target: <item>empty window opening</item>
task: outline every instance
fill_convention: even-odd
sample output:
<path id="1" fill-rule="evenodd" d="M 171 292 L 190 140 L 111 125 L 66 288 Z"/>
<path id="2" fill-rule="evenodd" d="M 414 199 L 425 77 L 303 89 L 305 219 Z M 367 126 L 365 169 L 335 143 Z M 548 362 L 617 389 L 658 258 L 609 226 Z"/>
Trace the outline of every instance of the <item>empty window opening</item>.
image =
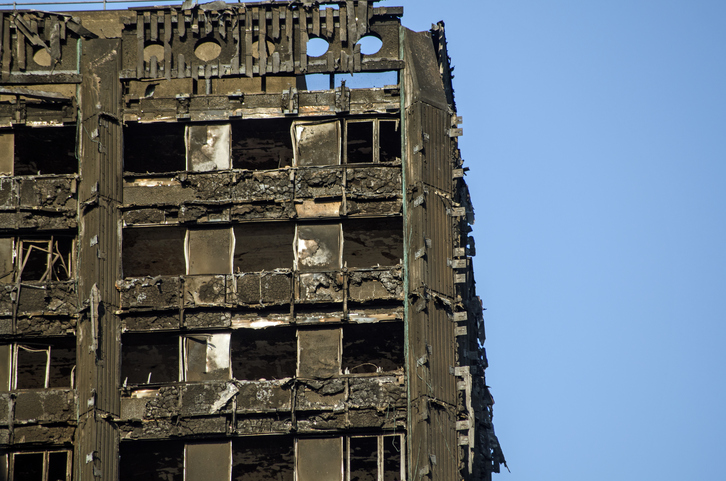
<path id="1" fill-rule="evenodd" d="M 0 282 L 25 281 L 36 281 L 45 282 L 69 280 L 73 278 L 74 236 L 54 236 L 49 237 L 31 238 L 0 239 L 0 254 L 2 258 L 0 262 Z"/>
<path id="2" fill-rule="evenodd" d="M 305 378 L 312 378 L 323 379 L 338 375 L 341 371 L 341 328 L 325 328 L 323 329 L 307 329 L 298 331 L 298 376 Z"/>
<path id="3" fill-rule="evenodd" d="M 318 73 L 314 74 L 307 74 L 304 76 L 305 82 L 305 90 L 313 91 L 318 90 L 329 90 L 334 88 L 334 78 L 331 74 L 325 73 Z"/>
<path id="4" fill-rule="evenodd" d="M 342 238 L 341 225 L 337 223 L 329 224 L 298 224 L 296 228 L 296 257 L 295 262 L 297 270 L 304 272 L 339 269 L 341 265 L 341 248 Z"/>
<path id="5" fill-rule="evenodd" d="M 240 329 L 233 332 L 232 337 L 232 366 L 234 377 L 239 380 L 278 379 L 286 378 L 295 376 L 297 357 L 297 348 L 295 327 L 275 327 L 264 329 Z"/>
<path id="6" fill-rule="evenodd" d="M 297 481 L 343 481 L 343 439 L 337 438 L 307 438 L 297 439 L 296 445 L 297 469 Z"/>
<path id="7" fill-rule="evenodd" d="M 76 343 L 75 338 L 65 339 L 61 338 L 44 343 L 19 343 L 14 345 L 11 376 L 14 389 L 74 388 L 73 376 L 76 360 Z"/>
<path id="8" fill-rule="evenodd" d="M 382 323 L 350 324 L 345 326 L 343 330 L 343 340 L 342 365 L 344 372 L 355 374 L 360 373 L 389 372 L 402 368 L 404 363 L 404 355 L 403 351 L 404 341 L 403 322 L 386 322 Z"/>
<path id="9" fill-rule="evenodd" d="M 128 228 L 123 230 L 122 255 L 122 262 L 124 277 L 135 277 L 165 275 L 183 275 L 186 271 L 184 249 L 186 229 L 176 227 L 159 227 L 157 228 Z"/>
<path id="10" fill-rule="evenodd" d="M 294 453 L 294 442 L 292 436 L 253 436 L 234 439 L 232 443 L 233 454 L 232 467 L 232 481 L 293 481 L 295 460 Z"/>
<path id="11" fill-rule="evenodd" d="M 350 481 L 378 481 L 378 437 L 350 437 L 348 446 L 349 450 L 348 462 L 349 476 Z"/>
<path id="12" fill-rule="evenodd" d="M 348 88 L 354 89 L 375 88 L 383 88 L 389 86 L 394 86 L 398 84 L 398 71 L 385 71 L 383 72 L 366 72 L 346 73 L 341 73 L 335 74 L 335 87 L 339 87 L 344 81 Z"/>
<path id="13" fill-rule="evenodd" d="M 231 378 L 230 365 L 230 333 L 216 333 L 214 334 L 204 334 L 188 335 L 183 338 L 184 348 L 184 380 L 190 382 L 217 380 L 227 380 Z"/>
<path id="14" fill-rule="evenodd" d="M 158 173 L 184 171 L 186 165 L 185 130 L 185 125 L 180 123 L 153 123 L 145 124 L 129 124 L 124 129 L 124 171 L 130 173 Z"/>
<path id="15" fill-rule="evenodd" d="M 250 120 L 232 123 L 232 159 L 233 167 L 237 169 L 262 170 L 276 169 L 291 166 L 293 158 L 293 148 L 290 133 L 291 121 L 286 119 L 272 120 Z"/>
<path id="16" fill-rule="evenodd" d="M 403 220 L 399 217 L 379 219 L 360 219 L 350 220 L 345 223 L 343 228 L 344 240 L 343 262 L 349 267 L 395 266 L 402 262 L 403 256 Z"/>
<path id="17" fill-rule="evenodd" d="M 187 125 L 185 139 L 186 147 L 187 171 L 202 172 L 220 170 L 225 170 L 230 168 L 231 129 L 229 124 L 201 124 L 197 125 Z"/>
<path id="18" fill-rule="evenodd" d="M 14 175 L 74 174 L 78 172 L 78 162 L 76 156 L 76 126 L 64 126 L 62 127 L 34 128 L 17 128 L 13 130 L 14 138 Z"/>
<path id="19" fill-rule="evenodd" d="M 379 120 L 379 133 L 378 137 L 379 141 L 379 162 L 393 162 L 401 159 L 401 133 L 399 127 L 400 122 L 397 120 Z"/>
<path id="20" fill-rule="evenodd" d="M 398 435 L 383 436 L 383 479 L 380 481 L 399 481 L 404 479 L 404 466 L 402 462 L 403 450 L 403 437 Z"/>
<path id="21" fill-rule="evenodd" d="M 28 452 L 17 452 L 8 454 L 0 457 L 0 462 L 5 475 L 0 479 L 11 481 L 70 481 L 71 477 L 71 464 L 70 459 L 71 455 L 70 451 L 60 451 Z"/>
<path id="22" fill-rule="evenodd" d="M 122 442 L 119 447 L 120 457 L 120 481 L 184 481 L 184 446 L 181 442 L 165 441 L 135 441 L 133 442 Z"/>
<path id="23" fill-rule="evenodd" d="M 151 384 L 155 383 L 176 382 L 179 378 L 179 340 L 178 336 L 159 334 L 132 334 L 123 336 L 122 341 L 121 377 L 124 386 L 128 385 Z"/>
<path id="24" fill-rule="evenodd" d="M 341 143 L 340 138 L 340 125 L 338 121 L 324 121 L 322 122 L 297 122 L 293 124 L 293 131 L 295 162 L 295 166 L 340 165 L 340 147 Z"/>
<path id="25" fill-rule="evenodd" d="M 328 50 L 330 45 L 328 41 L 323 38 L 319 37 L 311 37 L 308 41 L 306 47 L 307 55 L 310 57 L 320 57 L 324 55 Z"/>
<path id="26" fill-rule="evenodd" d="M 294 236 L 294 226 L 289 223 L 252 223 L 240 225 L 234 228 L 235 245 L 234 252 L 234 272 L 253 272 L 283 268 L 292 268 L 294 260 L 293 244 Z"/>
<path id="27" fill-rule="evenodd" d="M 378 36 L 374 35 L 366 35 L 360 38 L 356 44 L 361 46 L 360 47 L 361 54 L 366 55 L 373 55 L 379 52 L 382 46 L 382 40 Z"/>
<path id="28" fill-rule="evenodd" d="M 401 141 L 398 120 L 371 119 L 363 121 L 346 121 L 346 162 L 350 164 L 365 163 L 394 162 L 401 157 Z"/>
<path id="29" fill-rule="evenodd" d="M 231 259 L 235 241 L 233 236 L 232 229 L 228 227 L 220 228 L 190 229 L 187 234 L 186 241 L 187 274 L 228 274 L 232 272 L 232 264 Z"/>
<path id="30" fill-rule="evenodd" d="M 231 479 L 232 455 L 231 441 L 218 442 L 190 443 L 185 446 L 184 475 L 184 481 L 206 481 L 227 480 Z"/>
<path id="31" fill-rule="evenodd" d="M 374 140 L 373 139 L 374 125 L 373 121 L 364 121 L 360 122 L 347 122 L 347 161 L 349 164 L 356 163 L 370 163 L 374 162 L 373 151 Z"/>

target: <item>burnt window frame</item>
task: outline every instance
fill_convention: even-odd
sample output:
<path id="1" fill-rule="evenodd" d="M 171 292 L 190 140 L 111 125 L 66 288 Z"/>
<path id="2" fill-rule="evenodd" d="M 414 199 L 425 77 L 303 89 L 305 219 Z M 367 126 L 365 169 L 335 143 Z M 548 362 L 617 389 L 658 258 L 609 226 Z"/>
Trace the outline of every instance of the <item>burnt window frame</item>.
<path id="1" fill-rule="evenodd" d="M 370 438 L 376 438 L 376 460 L 377 472 L 375 477 L 375 481 L 385 481 L 385 438 L 391 437 L 398 438 L 400 458 L 399 471 L 399 479 L 402 480 L 406 479 L 406 437 L 404 432 L 386 432 L 382 433 L 359 433 L 340 436 L 295 437 L 295 480 L 299 479 L 300 456 L 299 445 L 300 441 L 307 441 L 317 439 L 340 440 L 342 456 L 341 460 L 341 481 L 351 481 L 351 439 Z"/>
<path id="2" fill-rule="evenodd" d="M 71 481 L 73 468 L 73 449 L 48 449 L 46 450 L 10 451 L 0 454 L 0 477 L 4 474 L 6 475 L 5 479 L 9 481 L 24 481 L 26 480 L 16 479 L 15 472 L 16 456 L 22 455 L 43 454 L 43 459 L 42 472 L 41 477 L 42 481 L 49 481 L 50 455 L 55 454 L 62 453 L 66 454 L 66 470 L 65 481 Z"/>
<path id="3" fill-rule="evenodd" d="M 345 476 L 344 481 L 351 481 L 351 471 L 350 467 L 351 455 L 351 439 L 362 438 L 376 438 L 377 442 L 377 474 L 376 481 L 385 481 L 385 438 L 390 437 L 397 437 L 399 440 L 400 466 L 399 465 L 400 480 L 405 479 L 406 454 L 405 445 L 405 435 L 402 433 L 383 433 L 379 434 L 358 434 L 345 436 Z"/>
<path id="4" fill-rule="evenodd" d="M 52 234 L 43 236 L 16 236 L 2 237 L 0 240 L 11 240 L 12 259 L 10 263 L 12 270 L 0 273 L 1 283 L 39 282 L 44 283 L 70 281 L 74 279 L 77 253 L 77 236 L 73 234 Z M 40 279 L 23 279 L 23 273 L 31 254 L 34 250 L 44 252 L 46 257 L 45 264 L 45 271 Z M 61 238 L 70 243 L 70 250 L 62 252 L 58 243 Z M 55 270 L 56 266 L 66 272 L 63 278 L 59 277 Z M 9 276 L 13 277 L 9 280 L 5 279 Z M 26 244 L 29 249 L 26 251 Z"/>
<path id="5" fill-rule="evenodd" d="M 152 387 L 166 385 L 176 383 L 191 383 L 204 382 L 227 381 L 233 379 L 231 345 L 232 331 L 216 331 L 212 332 L 192 332 L 184 334 L 175 333 L 166 333 L 170 340 L 169 344 L 173 344 L 172 340 L 176 341 L 178 353 L 178 357 L 176 361 L 177 373 L 176 380 L 170 381 L 131 383 L 127 381 L 128 375 L 125 379 L 119 379 L 121 386 L 136 389 L 140 389 L 144 387 Z M 190 356 L 189 351 L 190 342 L 205 342 L 208 350 L 209 341 L 215 336 L 225 336 L 227 339 L 226 344 L 227 360 L 228 364 L 226 368 L 228 375 L 225 379 L 190 380 L 189 361 Z M 166 335 L 162 332 L 146 333 L 124 333 L 139 338 L 145 336 L 149 336 L 149 343 L 154 341 L 153 337 Z M 123 362 L 123 338 L 122 336 L 121 357 L 121 362 Z M 121 374 L 125 372 L 121 364 Z"/>
<path id="6" fill-rule="evenodd" d="M 79 176 L 80 170 L 78 148 L 78 125 L 74 122 L 48 125 L 34 125 L 16 126 L 8 128 L 0 128 L 0 140 L 0 147 L 4 146 L 9 151 L 9 144 L 12 144 L 12 159 L 8 161 L 0 162 L 0 177 L 26 177 L 49 176 L 61 176 L 70 177 Z M 18 173 L 17 162 L 19 154 L 19 144 L 17 140 L 18 135 L 24 135 L 22 131 L 39 130 L 47 130 L 49 129 L 63 129 L 73 132 L 73 155 L 75 162 L 70 172 L 44 172 L 40 168 L 40 172 L 30 173 Z M 9 169 L 1 167 L 4 163 Z M 64 141 L 70 143 L 70 138 Z M 57 143 L 53 147 L 58 148 Z M 25 149 L 21 145 L 20 150 Z M 4 153 L 0 150 L 0 156 Z"/>
<path id="7" fill-rule="evenodd" d="M 7 360 L 8 366 L 8 373 L 9 391 L 20 391 L 44 389 L 75 389 L 75 373 L 77 365 L 77 348 L 76 351 L 76 362 L 71 369 L 69 377 L 69 385 L 61 387 L 49 385 L 51 380 L 51 367 L 53 364 L 53 343 L 49 342 L 19 342 L 6 343 L 1 346 L 10 346 L 9 359 Z M 18 381 L 18 355 L 21 350 L 34 353 L 45 352 L 46 354 L 44 381 L 44 386 L 35 388 L 17 387 Z M 0 391 L 6 390 L 4 386 L 0 386 Z"/>
<path id="8" fill-rule="evenodd" d="M 366 117 L 362 118 L 348 118 L 344 121 L 342 149 L 341 158 L 343 164 L 352 166 L 359 165 L 363 166 L 382 163 L 387 164 L 395 162 L 395 160 L 383 161 L 380 160 L 381 145 L 381 122 L 395 122 L 396 126 L 396 130 L 401 136 L 401 127 L 400 118 L 396 117 Z M 349 141 L 349 137 L 348 133 L 350 124 L 355 124 L 358 123 L 372 123 L 372 151 L 371 156 L 372 158 L 370 162 L 349 162 L 349 151 L 348 147 Z M 398 160 L 402 160 L 402 153 L 399 153 Z M 403 142 L 400 140 L 401 150 L 403 147 Z"/>

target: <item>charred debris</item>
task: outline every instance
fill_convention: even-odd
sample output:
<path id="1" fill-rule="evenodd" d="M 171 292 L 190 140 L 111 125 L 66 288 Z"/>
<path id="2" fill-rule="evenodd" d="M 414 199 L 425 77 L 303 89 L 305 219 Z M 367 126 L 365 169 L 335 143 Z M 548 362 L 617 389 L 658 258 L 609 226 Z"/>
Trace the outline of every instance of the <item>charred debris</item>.
<path id="1" fill-rule="evenodd" d="M 504 461 L 492 424 L 492 398 L 485 383 L 484 324 L 471 266 L 473 214 L 457 143 L 462 119 L 456 115 L 443 23 L 421 33 L 401 27 L 402 8 L 352 0 L 335 2 L 275 2 L 173 6 L 66 14 L 35 11 L 0 11 L 0 478 L 12 480 L 355 480 L 488 480 Z M 312 40 L 327 42 L 325 53 L 307 52 Z M 378 39 L 378 51 L 361 51 L 365 39 Z"/>

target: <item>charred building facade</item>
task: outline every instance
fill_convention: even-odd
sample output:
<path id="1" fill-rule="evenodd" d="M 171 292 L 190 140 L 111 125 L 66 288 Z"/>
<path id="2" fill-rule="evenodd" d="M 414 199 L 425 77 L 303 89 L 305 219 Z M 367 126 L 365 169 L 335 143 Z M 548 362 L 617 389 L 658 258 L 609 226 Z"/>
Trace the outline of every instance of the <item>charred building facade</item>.
<path id="1" fill-rule="evenodd" d="M 492 400 L 484 380 L 484 332 L 481 303 L 474 290 L 470 228 L 473 217 L 457 142 L 461 119 L 456 115 L 443 23 L 421 33 L 401 27 L 402 8 L 349 0 L 334 2 L 278 2 L 158 7 L 68 14 L 33 11 L 0 11 L 0 479 L 31 481 L 90 480 L 376 481 L 489 479 L 504 461 L 491 425 Z M 366 37 L 379 39 L 378 51 L 360 51 Z M 323 41 L 324 53 L 310 51 L 315 42 Z"/>

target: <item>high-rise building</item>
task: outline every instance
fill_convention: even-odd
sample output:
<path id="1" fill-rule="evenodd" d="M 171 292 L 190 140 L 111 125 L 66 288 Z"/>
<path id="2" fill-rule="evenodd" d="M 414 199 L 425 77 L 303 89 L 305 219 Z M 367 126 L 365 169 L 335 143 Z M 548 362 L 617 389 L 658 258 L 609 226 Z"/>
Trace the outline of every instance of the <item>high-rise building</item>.
<path id="1" fill-rule="evenodd" d="M 470 228 L 473 214 L 456 139 L 462 132 L 456 112 L 443 23 L 418 33 L 401 26 L 402 7 L 377 7 L 372 0 L 332 2 L 288 1 L 227 4 L 220 2 L 93 12 L 2 11 L 0 24 L 0 478 L 17 481 L 144 480 L 327 481 L 488 480 L 504 461 L 491 422 L 493 402 L 485 383 L 484 330 L 481 303 L 474 290 Z"/>

